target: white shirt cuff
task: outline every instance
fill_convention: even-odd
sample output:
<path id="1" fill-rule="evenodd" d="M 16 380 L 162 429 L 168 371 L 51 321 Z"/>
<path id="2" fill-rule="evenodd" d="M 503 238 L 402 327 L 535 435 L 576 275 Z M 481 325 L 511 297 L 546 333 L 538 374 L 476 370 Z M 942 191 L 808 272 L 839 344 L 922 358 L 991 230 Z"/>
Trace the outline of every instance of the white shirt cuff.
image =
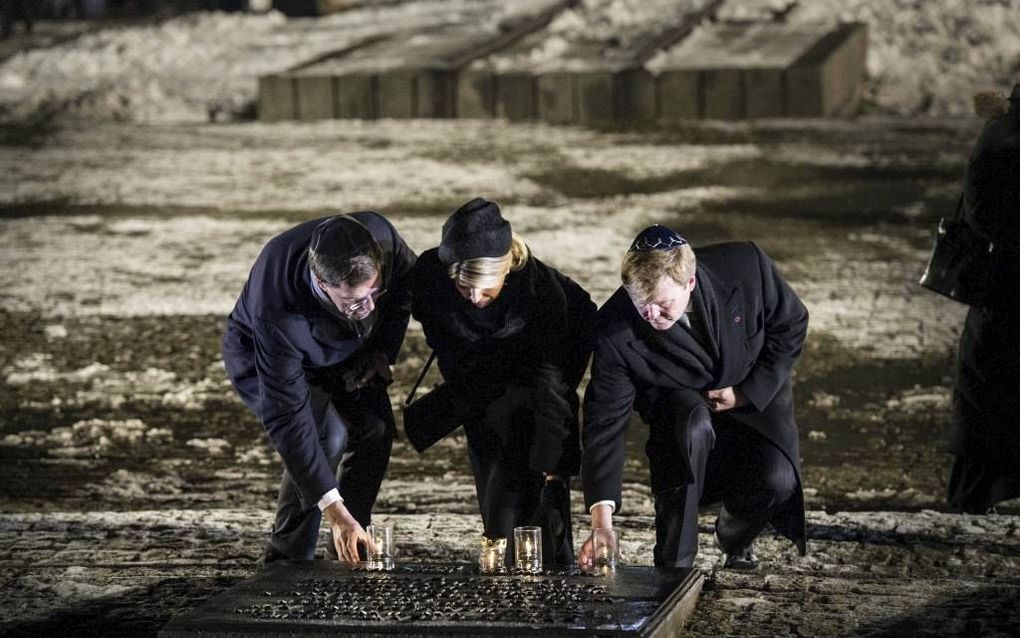
<path id="1" fill-rule="evenodd" d="M 610 508 L 610 512 L 611 514 L 615 512 L 615 501 L 611 500 L 604 500 L 594 503 L 589 509 L 589 514 L 597 507 L 601 505 L 608 505 Z"/>
<path id="2" fill-rule="evenodd" d="M 334 503 L 337 502 L 343 503 L 343 500 L 339 493 L 337 488 L 333 488 L 319 499 L 318 504 L 320 511 L 324 511 L 328 507 Z"/>

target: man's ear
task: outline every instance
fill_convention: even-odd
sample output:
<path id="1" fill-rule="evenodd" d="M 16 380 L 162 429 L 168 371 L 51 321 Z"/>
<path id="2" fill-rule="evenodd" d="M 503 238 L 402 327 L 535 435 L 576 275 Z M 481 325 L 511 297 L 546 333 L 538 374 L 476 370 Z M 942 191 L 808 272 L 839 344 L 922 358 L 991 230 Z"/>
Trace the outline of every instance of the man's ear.
<path id="1" fill-rule="evenodd" d="M 691 276 L 688 282 L 688 286 L 692 291 L 696 285 L 696 278 L 695 276 Z"/>

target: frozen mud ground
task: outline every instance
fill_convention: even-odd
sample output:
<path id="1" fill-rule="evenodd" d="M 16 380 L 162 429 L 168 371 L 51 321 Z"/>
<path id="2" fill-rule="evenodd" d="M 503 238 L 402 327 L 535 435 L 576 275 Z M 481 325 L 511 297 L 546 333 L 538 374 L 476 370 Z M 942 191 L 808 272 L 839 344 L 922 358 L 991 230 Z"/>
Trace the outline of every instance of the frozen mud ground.
<path id="1" fill-rule="evenodd" d="M 936 218 L 954 206 L 966 155 L 981 123 L 971 119 L 863 119 L 856 121 L 704 125 L 662 134 L 613 133 L 489 122 L 330 122 L 311 125 L 105 125 L 48 131 L 0 145 L 0 582 L 0 634 L 152 635 L 171 618 L 252 574 L 268 530 L 280 467 L 257 422 L 234 397 L 219 360 L 219 335 L 256 252 L 268 238 L 303 218 L 370 206 L 388 215 L 416 251 L 435 245 L 443 218 L 475 194 L 493 198 L 539 257 L 577 279 L 601 304 L 617 285 L 619 257 L 637 230 L 653 221 L 676 225 L 697 245 L 732 239 L 752 239 L 773 255 L 812 313 L 808 346 L 795 374 L 809 515 L 809 556 L 799 559 L 785 541 L 767 535 L 758 544 L 764 567 L 753 575 L 719 571 L 710 535 L 713 512 L 703 512 L 699 564 L 710 576 L 689 629 L 696 635 L 1013 635 L 1020 627 L 1017 610 L 1020 508 L 1010 504 L 993 516 L 962 516 L 943 511 L 952 355 L 965 309 L 917 288 Z M 453 437 L 421 457 L 398 440 L 376 513 L 395 525 L 402 560 L 471 560 L 480 528 L 462 439 Z M 651 563 L 651 501 L 644 481 L 642 424 L 633 423 L 622 526 L 628 562 Z M 411 326 L 391 393 L 399 405 L 427 353 L 419 329 Z M 585 528 L 579 493 L 575 492 L 575 525 Z"/>

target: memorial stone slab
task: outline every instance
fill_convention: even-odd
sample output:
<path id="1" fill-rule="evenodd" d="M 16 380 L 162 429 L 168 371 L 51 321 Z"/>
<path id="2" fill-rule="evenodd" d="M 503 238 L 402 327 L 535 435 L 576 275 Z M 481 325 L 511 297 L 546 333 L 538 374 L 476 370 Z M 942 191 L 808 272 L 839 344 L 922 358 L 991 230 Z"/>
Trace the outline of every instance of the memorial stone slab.
<path id="1" fill-rule="evenodd" d="M 853 97 L 863 78 L 866 30 L 859 24 L 835 25 L 818 23 L 788 24 L 777 22 L 725 23 L 702 26 L 678 45 L 651 59 L 646 66 L 655 75 L 659 122 L 665 126 L 690 117 L 721 119 L 792 116 L 825 116 L 850 112 L 857 106 Z"/>
<path id="2" fill-rule="evenodd" d="M 340 117 L 375 118 L 443 118 L 456 116 L 458 109 L 457 88 L 458 72 L 473 60 L 506 46 L 545 24 L 557 13 L 578 0 L 547 0 L 492 24 L 440 25 L 422 30 L 399 33 L 370 41 L 290 70 L 282 76 L 295 83 L 295 105 L 289 109 L 264 105 L 265 110 L 280 120 L 289 111 L 292 118 L 313 119 Z"/>
<path id="3" fill-rule="evenodd" d="M 402 565 L 389 572 L 350 570 L 333 561 L 315 561 L 307 563 L 278 563 L 204 603 L 200 607 L 173 620 L 160 630 L 159 638 L 227 638 L 313 635 L 400 636 L 567 636 L 600 635 L 658 637 L 675 636 L 692 611 L 704 581 L 700 572 L 687 569 L 658 570 L 646 567 L 620 567 L 610 575 L 589 575 L 577 571 L 551 572 L 536 575 L 519 573 L 479 575 L 475 565 L 449 564 Z"/>
<path id="4" fill-rule="evenodd" d="M 291 77 L 284 75 L 267 75 L 259 78 L 258 88 L 259 94 L 259 119 L 266 122 L 272 122 L 295 119 L 297 115 L 296 107 L 297 103 L 295 94 L 294 83 Z"/>
<path id="5" fill-rule="evenodd" d="M 857 110 L 861 88 L 866 72 L 867 26 L 861 23 L 848 23 L 837 27 L 815 42 L 787 71 L 787 94 L 788 112 L 789 116 L 816 117 L 850 114 Z"/>
<path id="6" fill-rule="evenodd" d="M 712 15 L 722 4 L 722 0 L 692 1 L 684 3 L 668 3 L 673 13 L 646 12 L 647 22 L 630 22 L 616 26 L 611 33 L 594 34 L 583 28 L 565 32 L 551 26 L 522 38 L 518 43 L 486 58 L 474 61 L 460 78 L 461 101 L 465 111 L 477 116 L 500 116 L 500 104 L 507 99 L 505 92 L 498 92 L 491 101 L 493 108 L 478 108 L 485 100 L 469 95 L 479 87 L 500 86 L 502 77 L 529 75 L 534 77 L 535 110 L 527 117 L 557 124 L 604 125 L 639 125 L 654 122 L 656 109 L 654 79 L 641 67 L 650 56 L 684 38 L 699 22 Z M 576 19 L 598 21 L 600 17 L 581 13 Z M 495 80 L 487 85 L 478 80 L 490 74 Z"/>

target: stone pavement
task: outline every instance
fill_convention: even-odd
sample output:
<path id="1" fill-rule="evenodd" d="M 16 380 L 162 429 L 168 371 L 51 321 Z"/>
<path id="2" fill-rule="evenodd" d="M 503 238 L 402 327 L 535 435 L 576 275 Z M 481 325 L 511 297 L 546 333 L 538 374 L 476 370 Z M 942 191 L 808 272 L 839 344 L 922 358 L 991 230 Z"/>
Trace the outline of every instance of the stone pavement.
<path id="1" fill-rule="evenodd" d="M 755 573 L 719 570 L 719 553 L 711 547 L 710 518 L 703 516 L 699 565 L 709 575 L 702 596 L 688 627 L 692 635 L 982 635 L 1015 635 L 1020 626 L 1020 610 L 1014 602 L 1020 594 L 1020 516 L 968 516 L 931 512 L 864 512 L 833 514 L 809 512 L 809 555 L 800 559 L 785 540 L 767 536 L 757 543 L 762 565 Z M 254 574 L 271 512 L 217 509 L 82 513 L 0 514 L 0 635 L 38 636 L 73 630 L 76 635 L 152 635 L 173 616 L 193 608 L 211 596 Z M 394 514 L 378 518 L 394 525 L 400 561 L 472 561 L 478 531 L 476 516 L 460 514 Z M 631 564 L 649 564 L 653 539 L 650 514 L 621 517 L 624 558 Z"/>

